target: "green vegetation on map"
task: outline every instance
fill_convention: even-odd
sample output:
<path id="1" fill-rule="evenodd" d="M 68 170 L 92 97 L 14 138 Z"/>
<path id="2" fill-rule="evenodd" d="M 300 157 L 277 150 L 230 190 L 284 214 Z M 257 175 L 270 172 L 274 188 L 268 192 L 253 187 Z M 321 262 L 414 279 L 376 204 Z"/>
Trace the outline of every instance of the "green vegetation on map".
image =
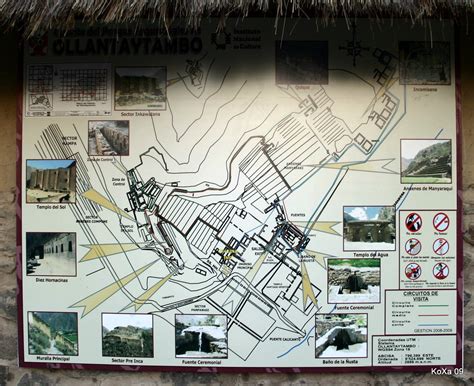
<path id="1" fill-rule="evenodd" d="M 328 259 L 328 264 L 331 266 L 341 266 L 339 265 L 354 267 L 358 268 L 369 267 L 380 267 L 380 259 L 376 259 L 375 258 L 371 259 Z"/>

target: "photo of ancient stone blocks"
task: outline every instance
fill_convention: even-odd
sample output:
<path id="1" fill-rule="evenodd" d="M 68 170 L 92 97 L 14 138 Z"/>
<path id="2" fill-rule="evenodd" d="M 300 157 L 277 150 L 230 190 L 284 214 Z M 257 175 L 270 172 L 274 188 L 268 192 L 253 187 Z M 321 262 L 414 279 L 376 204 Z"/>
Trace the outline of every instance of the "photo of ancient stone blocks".
<path id="1" fill-rule="evenodd" d="M 116 67 L 115 72 L 115 110 L 164 110 L 166 106 L 166 87 L 167 75 L 165 67 Z"/>
<path id="2" fill-rule="evenodd" d="M 101 121 L 89 121 L 88 128 L 88 155 L 93 156 L 125 156 L 129 155 L 129 121 L 123 120 L 103 120 Z"/>
<path id="3" fill-rule="evenodd" d="M 316 316 L 316 331 L 315 358 L 362 358 L 367 357 L 367 314 L 320 314 Z"/>
<path id="4" fill-rule="evenodd" d="M 175 324 L 175 337 L 176 357 L 186 357 L 227 358 L 228 354 L 227 327 L 227 317 L 224 315 L 176 315 Z"/>
<path id="5" fill-rule="evenodd" d="M 54 355 L 65 355 L 74 356 L 78 355 L 78 330 L 77 313 L 63 312 L 28 312 L 28 342 L 29 354 L 43 355 L 47 354 Z"/>
<path id="6" fill-rule="evenodd" d="M 279 40 L 275 42 L 275 51 L 276 55 L 275 62 L 276 84 L 288 85 L 289 84 L 301 85 L 314 84 L 328 84 L 328 43 L 325 41 L 293 41 L 289 40 L 281 41 Z"/>
<path id="7" fill-rule="evenodd" d="M 431 41 L 399 41 L 399 47 L 400 69 L 400 84 L 407 85 L 447 85 L 451 84 L 451 48 L 449 42 Z"/>
<path id="8" fill-rule="evenodd" d="M 328 270 L 328 303 L 376 303 L 380 302 L 380 259 L 376 258 L 352 258 L 348 259 L 340 258 L 332 258 L 327 260 Z"/>
<path id="9" fill-rule="evenodd" d="M 401 142 L 401 183 L 408 184 L 447 184 L 452 182 L 452 153 L 451 140 L 441 139 L 403 139 Z"/>
<path id="10" fill-rule="evenodd" d="M 344 206 L 343 211 L 343 221 L 344 251 L 395 251 L 396 229 L 395 208 L 392 206 Z"/>
<path id="11" fill-rule="evenodd" d="M 69 160 L 52 159 L 48 160 L 26 160 L 26 203 L 74 203 L 76 198 L 76 160 Z"/>
<path id="12" fill-rule="evenodd" d="M 153 357 L 153 315 L 149 314 L 132 314 L 102 313 L 102 355 L 109 357 L 125 357 L 148 358 Z"/>
<path id="13" fill-rule="evenodd" d="M 32 276 L 76 276 L 76 233 L 59 233 L 37 232 L 28 232 L 26 235 L 26 265 L 27 275 Z"/>

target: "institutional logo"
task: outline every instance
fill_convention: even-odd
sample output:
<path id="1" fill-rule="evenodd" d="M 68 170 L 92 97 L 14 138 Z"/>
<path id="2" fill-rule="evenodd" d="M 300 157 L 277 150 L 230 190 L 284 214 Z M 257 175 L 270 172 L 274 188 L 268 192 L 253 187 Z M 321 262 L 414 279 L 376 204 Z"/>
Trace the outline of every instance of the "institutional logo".
<path id="1" fill-rule="evenodd" d="M 28 51 L 30 56 L 44 56 L 48 54 L 48 34 L 44 34 L 40 36 L 35 38 L 30 39 L 28 43 Z"/>
<path id="2" fill-rule="evenodd" d="M 227 46 L 231 44 L 232 42 L 232 36 L 230 32 L 222 31 L 220 32 L 215 32 L 211 34 L 211 43 L 215 46 L 217 50 L 225 50 Z"/>

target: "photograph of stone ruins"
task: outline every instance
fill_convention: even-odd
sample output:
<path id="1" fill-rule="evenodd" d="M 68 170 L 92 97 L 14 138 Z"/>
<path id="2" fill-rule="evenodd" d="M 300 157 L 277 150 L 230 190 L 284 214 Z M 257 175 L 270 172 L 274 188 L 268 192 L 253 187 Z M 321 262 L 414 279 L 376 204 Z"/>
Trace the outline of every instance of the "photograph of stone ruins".
<path id="1" fill-rule="evenodd" d="M 119 120 L 106 120 L 104 121 L 89 121 L 88 128 L 88 155 L 93 156 L 125 156 L 129 155 L 129 121 Z"/>
<path id="2" fill-rule="evenodd" d="M 102 352 L 103 356 L 112 357 L 126 357 L 149 358 L 153 357 L 153 316 L 146 314 L 122 314 L 104 313 L 102 316 Z"/>
<path id="3" fill-rule="evenodd" d="M 115 67 L 115 110 L 151 110 L 164 109 L 166 100 L 166 67 Z"/>
<path id="4" fill-rule="evenodd" d="M 343 213 L 343 224 L 344 246 L 344 251 L 391 251 L 395 250 L 396 229 L 395 226 L 395 208 L 392 206 L 344 206 Z"/>
<path id="5" fill-rule="evenodd" d="M 316 316 L 316 341 L 315 358 L 360 358 L 367 357 L 367 314 L 320 314 Z"/>
<path id="6" fill-rule="evenodd" d="M 35 232 L 30 232 L 26 234 L 26 257 L 27 275 L 32 276 L 76 276 L 76 233 L 57 233 Z"/>
<path id="7" fill-rule="evenodd" d="M 75 203 L 76 193 L 76 160 L 60 160 L 52 159 L 50 160 L 27 160 L 26 175 L 26 203 Z"/>
<path id="8" fill-rule="evenodd" d="M 28 340 L 29 354 L 44 355 L 44 354 L 57 355 L 66 355 L 73 356 L 78 355 L 77 313 L 61 312 L 28 312 Z"/>

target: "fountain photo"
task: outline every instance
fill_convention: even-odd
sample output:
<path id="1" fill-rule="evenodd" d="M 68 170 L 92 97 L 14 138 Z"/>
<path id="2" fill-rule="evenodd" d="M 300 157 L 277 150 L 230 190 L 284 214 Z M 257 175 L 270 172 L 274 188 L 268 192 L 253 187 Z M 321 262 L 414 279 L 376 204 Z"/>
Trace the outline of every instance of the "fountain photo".
<path id="1" fill-rule="evenodd" d="M 175 339 L 176 357 L 194 357 L 198 358 L 202 357 L 211 358 L 227 358 L 228 354 L 227 327 L 227 319 L 225 315 L 176 315 L 175 324 Z"/>
<path id="2" fill-rule="evenodd" d="M 320 314 L 316 316 L 316 339 L 315 358 L 363 358 L 367 357 L 367 314 Z"/>
<path id="3" fill-rule="evenodd" d="M 367 258 L 369 259 L 352 258 L 346 259 L 340 258 L 327 259 L 328 269 L 328 303 L 380 303 L 380 259 L 376 258 Z"/>
<path id="4" fill-rule="evenodd" d="M 344 251 L 395 251 L 396 229 L 395 208 L 392 206 L 343 206 L 343 219 Z"/>
<path id="5" fill-rule="evenodd" d="M 153 357 L 153 315 L 149 314 L 102 313 L 102 355 L 109 357 L 128 357 L 149 358 Z"/>
<path id="6" fill-rule="evenodd" d="M 63 312 L 28 312 L 28 346 L 30 355 L 59 355 L 78 356 L 78 328 L 77 313 Z"/>

